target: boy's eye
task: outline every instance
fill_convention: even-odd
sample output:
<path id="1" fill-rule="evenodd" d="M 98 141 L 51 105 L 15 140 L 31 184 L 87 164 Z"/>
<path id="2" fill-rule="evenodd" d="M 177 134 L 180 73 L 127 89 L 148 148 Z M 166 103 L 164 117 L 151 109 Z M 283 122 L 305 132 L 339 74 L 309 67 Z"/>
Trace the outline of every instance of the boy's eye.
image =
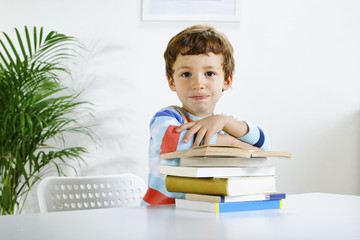
<path id="1" fill-rule="evenodd" d="M 214 72 L 210 71 L 208 72 L 206 72 L 205 75 L 209 77 L 213 76 L 216 74 Z"/>
<path id="2" fill-rule="evenodd" d="M 184 77 L 189 77 L 192 75 L 188 72 L 184 72 L 184 74 L 183 72 L 181 76 Z"/>

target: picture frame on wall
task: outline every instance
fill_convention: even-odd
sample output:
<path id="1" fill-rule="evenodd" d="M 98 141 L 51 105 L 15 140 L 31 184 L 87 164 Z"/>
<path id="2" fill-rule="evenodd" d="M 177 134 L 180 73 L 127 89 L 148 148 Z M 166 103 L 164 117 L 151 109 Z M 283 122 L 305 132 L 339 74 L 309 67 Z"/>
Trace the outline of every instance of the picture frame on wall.
<path id="1" fill-rule="evenodd" d="M 240 0 L 142 0 L 142 20 L 147 21 L 240 21 Z"/>

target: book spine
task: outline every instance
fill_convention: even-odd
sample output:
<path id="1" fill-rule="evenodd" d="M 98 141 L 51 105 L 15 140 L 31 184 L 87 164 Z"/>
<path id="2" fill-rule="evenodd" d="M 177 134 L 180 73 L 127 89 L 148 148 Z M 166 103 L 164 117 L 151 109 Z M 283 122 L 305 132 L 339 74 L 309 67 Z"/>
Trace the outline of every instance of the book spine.
<path id="1" fill-rule="evenodd" d="M 227 179 L 215 178 L 198 178 L 196 179 L 184 177 L 180 177 L 168 175 L 165 181 L 166 187 L 169 192 L 191 193 L 204 194 L 214 195 L 218 195 L 227 196 Z"/>
<path id="2" fill-rule="evenodd" d="M 286 198 L 286 194 L 284 193 L 273 193 L 275 194 L 271 194 L 267 195 L 267 199 L 265 200 L 275 200 L 284 199 Z"/>

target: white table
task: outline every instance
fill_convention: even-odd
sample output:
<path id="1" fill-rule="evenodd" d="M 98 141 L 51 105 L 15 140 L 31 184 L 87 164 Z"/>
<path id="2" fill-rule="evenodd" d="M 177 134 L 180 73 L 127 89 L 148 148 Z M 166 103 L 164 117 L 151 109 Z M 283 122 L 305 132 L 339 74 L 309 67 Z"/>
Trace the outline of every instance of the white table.
<path id="1" fill-rule="evenodd" d="M 0 240 L 15 239 L 44 239 L 48 240 L 61 239 L 97 239 L 101 240 L 110 239 L 179 239 L 183 240 L 194 239 L 284 239 L 360 239 L 360 196 L 356 196 L 316 193 L 307 194 L 289 195 L 283 202 L 283 210 L 267 210 L 243 212 L 224 213 L 218 214 L 175 209 L 173 205 L 145 207 L 89 210 L 65 212 L 31 214 L 8 216 L 0 216 Z"/>

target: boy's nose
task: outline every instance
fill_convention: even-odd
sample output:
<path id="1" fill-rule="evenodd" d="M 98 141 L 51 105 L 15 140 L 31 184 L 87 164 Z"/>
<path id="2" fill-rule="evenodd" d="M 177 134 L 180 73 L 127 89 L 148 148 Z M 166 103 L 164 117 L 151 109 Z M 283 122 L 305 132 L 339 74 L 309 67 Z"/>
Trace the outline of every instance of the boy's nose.
<path id="1" fill-rule="evenodd" d="M 199 88 L 203 88 L 204 86 L 204 81 L 203 76 L 196 75 L 198 76 L 194 76 L 192 83 L 192 88 L 196 89 Z"/>

